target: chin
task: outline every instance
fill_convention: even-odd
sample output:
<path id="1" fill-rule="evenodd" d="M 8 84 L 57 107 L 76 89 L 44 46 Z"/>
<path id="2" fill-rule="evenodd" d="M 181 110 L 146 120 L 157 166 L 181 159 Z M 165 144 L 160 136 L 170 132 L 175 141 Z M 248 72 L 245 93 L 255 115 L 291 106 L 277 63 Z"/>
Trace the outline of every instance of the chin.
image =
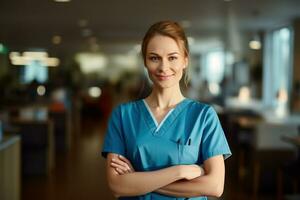
<path id="1" fill-rule="evenodd" d="M 157 83 L 158 82 L 154 83 L 154 87 L 160 88 L 163 89 L 171 88 L 179 84 L 177 83 L 163 83 L 159 82 Z"/>

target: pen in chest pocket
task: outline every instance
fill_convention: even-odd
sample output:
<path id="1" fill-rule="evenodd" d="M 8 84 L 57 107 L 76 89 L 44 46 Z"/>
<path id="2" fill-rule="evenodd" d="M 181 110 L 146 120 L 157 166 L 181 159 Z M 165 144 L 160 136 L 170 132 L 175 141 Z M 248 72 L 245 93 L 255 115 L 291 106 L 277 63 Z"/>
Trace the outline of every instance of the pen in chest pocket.
<path id="1" fill-rule="evenodd" d="M 191 138 L 189 138 L 187 144 L 186 145 L 190 146 L 191 144 Z M 181 143 L 181 139 L 179 139 L 178 138 L 177 143 L 183 145 L 183 143 Z"/>

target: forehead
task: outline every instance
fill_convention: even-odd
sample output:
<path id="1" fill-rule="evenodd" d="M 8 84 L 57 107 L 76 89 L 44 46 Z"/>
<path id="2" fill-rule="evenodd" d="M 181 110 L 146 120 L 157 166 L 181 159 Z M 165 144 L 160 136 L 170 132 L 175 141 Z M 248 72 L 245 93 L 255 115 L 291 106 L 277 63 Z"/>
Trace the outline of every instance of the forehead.
<path id="1" fill-rule="evenodd" d="M 174 39 L 170 37 L 159 35 L 157 35 L 150 39 L 150 40 L 147 46 L 147 53 L 151 53 L 151 52 L 159 54 L 166 54 L 175 52 L 180 53 L 182 53 L 182 49 L 180 47 Z"/>

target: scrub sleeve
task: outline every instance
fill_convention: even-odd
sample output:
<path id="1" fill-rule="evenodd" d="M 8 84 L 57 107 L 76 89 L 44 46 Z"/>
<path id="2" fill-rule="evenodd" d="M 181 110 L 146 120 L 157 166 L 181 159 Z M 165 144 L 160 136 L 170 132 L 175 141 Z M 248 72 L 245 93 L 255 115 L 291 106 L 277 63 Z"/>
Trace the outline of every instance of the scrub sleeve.
<path id="1" fill-rule="evenodd" d="M 102 156 L 106 158 L 108 153 L 112 153 L 119 154 L 125 157 L 125 146 L 124 142 L 125 140 L 122 129 L 121 122 L 121 111 L 120 113 L 121 106 L 119 106 L 114 109 L 113 110 L 111 115 L 109 121 L 103 145 L 102 154 Z"/>

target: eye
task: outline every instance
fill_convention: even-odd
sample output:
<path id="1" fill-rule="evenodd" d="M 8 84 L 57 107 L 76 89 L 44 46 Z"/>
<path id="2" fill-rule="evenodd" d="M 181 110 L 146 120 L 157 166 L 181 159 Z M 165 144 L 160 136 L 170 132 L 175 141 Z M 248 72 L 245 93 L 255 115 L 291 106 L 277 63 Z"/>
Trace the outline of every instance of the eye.
<path id="1" fill-rule="evenodd" d="M 177 60 L 177 57 L 175 56 L 170 56 L 169 59 L 169 61 L 172 61 Z"/>
<path id="2" fill-rule="evenodd" d="M 156 62 L 160 59 L 159 58 L 158 56 L 150 56 L 149 59 L 150 60 L 154 62 Z"/>

